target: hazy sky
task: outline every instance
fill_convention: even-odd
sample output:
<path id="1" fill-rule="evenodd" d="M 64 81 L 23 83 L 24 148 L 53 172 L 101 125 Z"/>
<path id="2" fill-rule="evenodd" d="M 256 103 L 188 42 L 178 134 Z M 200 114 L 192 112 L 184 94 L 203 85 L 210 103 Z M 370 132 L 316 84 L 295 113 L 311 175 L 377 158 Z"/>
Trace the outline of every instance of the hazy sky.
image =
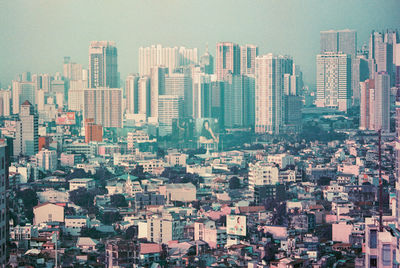
<path id="1" fill-rule="evenodd" d="M 241 44 L 249 43 L 258 45 L 261 53 L 275 53 L 291 55 L 303 70 L 306 81 L 311 82 L 315 81 L 315 56 L 319 50 L 319 30 L 348 28 L 358 30 L 358 47 L 367 41 L 370 31 L 374 29 L 400 28 L 400 0 L 248 0 L 244 1 L 224 0 L 103 0 L 0 0 L 0 81 L 4 88 L 19 73 L 30 71 L 34 73 L 54 73 L 62 70 L 63 56 L 70 56 L 74 62 L 82 63 L 86 68 L 88 60 L 88 47 L 91 40 L 112 40 L 117 42 L 119 67 L 122 80 L 129 73 L 138 71 L 138 47 L 159 43 L 168 46 L 181 45 L 189 47 L 198 47 L 201 56 L 208 42 L 211 54 L 215 55 L 215 43 L 221 41 L 232 41 Z"/>

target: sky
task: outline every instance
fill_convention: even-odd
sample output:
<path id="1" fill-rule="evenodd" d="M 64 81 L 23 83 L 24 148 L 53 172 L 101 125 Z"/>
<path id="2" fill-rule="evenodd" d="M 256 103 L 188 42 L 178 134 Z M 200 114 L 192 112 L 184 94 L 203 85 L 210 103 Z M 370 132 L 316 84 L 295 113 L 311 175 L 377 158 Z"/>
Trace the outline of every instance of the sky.
<path id="1" fill-rule="evenodd" d="M 88 66 L 88 47 L 91 40 L 108 40 L 116 42 L 118 50 L 118 67 L 123 80 L 127 74 L 138 72 L 138 47 L 159 44 L 166 46 L 175 46 L 198 47 L 201 56 L 208 42 L 210 52 L 215 56 L 215 44 L 221 41 L 229 41 L 241 44 L 257 44 L 261 54 L 274 53 L 292 56 L 303 71 L 305 82 L 313 86 L 315 79 L 315 57 L 319 50 L 319 34 L 320 30 L 339 29 L 357 29 L 358 47 L 367 42 L 371 30 L 400 29 L 400 0 L 394 0 L 206 0 L 197 1 L 187 0 L 0 0 L 0 82 L 4 89 L 17 74 L 27 71 L 34 73 L 49 73 L 62 72 L 63 56 L 70 56 L 72 61 Z"/>

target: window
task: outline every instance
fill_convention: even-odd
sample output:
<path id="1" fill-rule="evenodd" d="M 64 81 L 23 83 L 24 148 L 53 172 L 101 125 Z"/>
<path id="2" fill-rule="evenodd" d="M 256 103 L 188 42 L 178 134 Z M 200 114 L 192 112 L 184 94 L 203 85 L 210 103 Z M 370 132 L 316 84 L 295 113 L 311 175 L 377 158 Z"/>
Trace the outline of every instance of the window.
<path id="1" fill-rule="evenodd" d="M 371 230 L 370 233 L 369 240 L 369 244 L 370 248 L 376 248 L 377 246 L 377 230 Z"/>
<path id="2" fill-rule="evenodd" d="M 382 248 L 382 262 L 384 266 L 387 266 L 391 264 L 391 246 L 388 244 L 384 244 Z"/>

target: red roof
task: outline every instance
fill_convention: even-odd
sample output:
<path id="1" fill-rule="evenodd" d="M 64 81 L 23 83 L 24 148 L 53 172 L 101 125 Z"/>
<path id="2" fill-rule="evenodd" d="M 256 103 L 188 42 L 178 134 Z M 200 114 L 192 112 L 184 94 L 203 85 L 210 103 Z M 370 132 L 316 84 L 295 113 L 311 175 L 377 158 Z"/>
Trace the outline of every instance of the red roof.
<path id="1" fill-rule="evenodd" d="M 243 207 L 239 207 L 240 214 L 241 213 L 254 213 L 264 211 L 266 210 L 264 206 L 245 206 Z"/>
<path id="2" fill-rule="evenodd" d="M 140 246 L 140 254 L 144 254 L 159 253 L 163 250 L 162 249 L 161 245 L 154 243 L 141 243 Z"/>
<path id="3" fill-rule="evenodd" d="M 32 105 L 28 100 L 24 100 L 26 101 L 21 105 L 27 105 L 32 106 Z"/>

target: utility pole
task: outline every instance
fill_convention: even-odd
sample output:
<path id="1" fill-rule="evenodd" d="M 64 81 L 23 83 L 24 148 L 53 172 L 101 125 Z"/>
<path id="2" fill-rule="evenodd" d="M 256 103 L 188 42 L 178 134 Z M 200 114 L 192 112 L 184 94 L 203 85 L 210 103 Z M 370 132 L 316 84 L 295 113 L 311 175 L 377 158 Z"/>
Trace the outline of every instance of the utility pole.
<path id="1" fill-rule="evenodd" d="M 381 172 L 381 163 L 382 165 L 381 156 L 381 130 L 378 131 L 379 142 L 378 147 L 379 153 L 378 151 L 379 163 L 379 231 L 382 232 L 383 230 L 383 198 L 382 196 L 383 192 L 383 188 Z"/>

